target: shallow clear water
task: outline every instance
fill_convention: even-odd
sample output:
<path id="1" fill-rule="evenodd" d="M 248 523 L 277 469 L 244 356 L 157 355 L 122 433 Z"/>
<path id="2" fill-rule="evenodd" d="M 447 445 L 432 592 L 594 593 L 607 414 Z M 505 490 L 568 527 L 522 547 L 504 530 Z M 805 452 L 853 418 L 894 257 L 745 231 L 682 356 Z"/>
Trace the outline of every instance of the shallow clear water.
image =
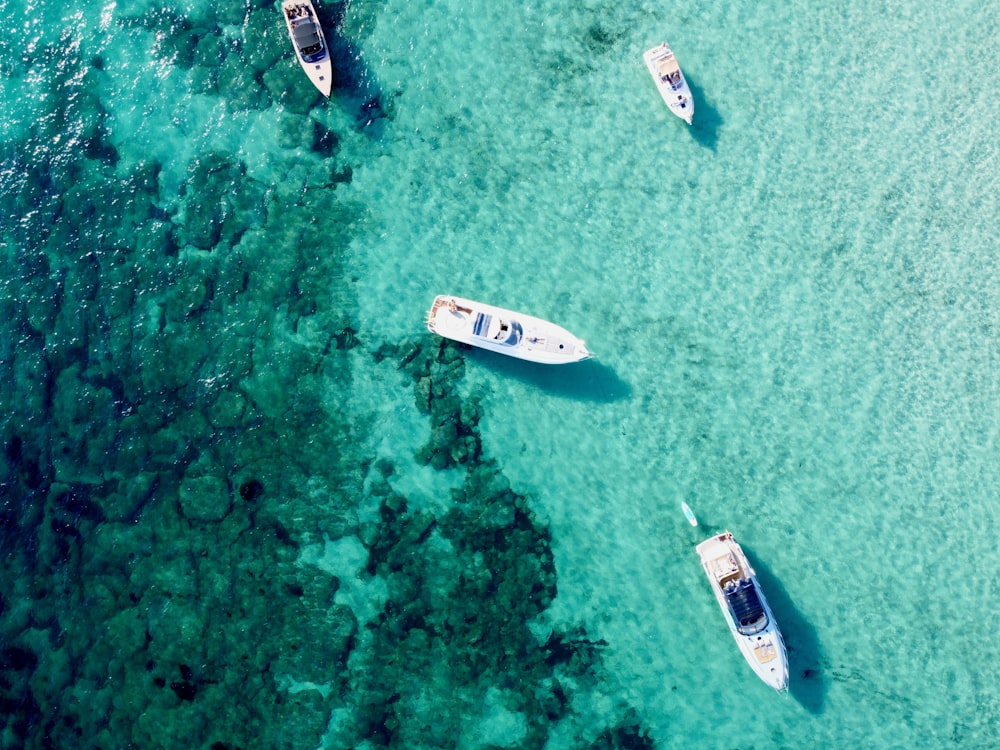
<path id="1" fill-rule="evenodd" d="M 5 699 L 15 706 L 3 742 L 83 735 L 99 746 L 167 747 L 182 727 L 206 746 L 251 746 L 275 731 L 289 747 L 803 747 L 994 747 L 1000 734 L 993 580 L 1000 435 L 997 98 L 996 13 L 980 4 L 857 3 L 833 10 L 794 5 L 550 3 L 353 3 L 321 8 L 338 69 L 333 99 L 321 102 L 295 67 L 275 6 L 0 3 L 3 83 L 3 365 L 4 371 L 3 586 L 0 613 Z M 790 647 L 791 696 L 777 696 L 753 677 L 730 638 L 696 561 L 695 542 L 728 527 L 750 554 Z M 422 319 L 435 294 L 449 292 L 550 318 L 586 339 L 597 360 L 562 368 L 542 368 L 432 341 Z M 668 38 L 696 95 L 692 128 L 666 111 L 641 62 L 642 50 Z M 693 531 L 679 509 L 683 499 L 702 521 Z"/>

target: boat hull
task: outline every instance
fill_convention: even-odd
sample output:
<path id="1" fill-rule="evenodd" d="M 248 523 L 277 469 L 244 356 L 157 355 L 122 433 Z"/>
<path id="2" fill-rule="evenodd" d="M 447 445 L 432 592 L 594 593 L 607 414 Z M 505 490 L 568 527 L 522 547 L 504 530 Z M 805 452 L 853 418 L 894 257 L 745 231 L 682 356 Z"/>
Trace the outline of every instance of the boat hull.
<path id="1" fill-rule="evenodd" d="M 788 665 L 787 654 L 783 639 L 768 603 L 759 585 L 754 571 L 740 546 L 728 531 L 703 541 L 696 548 L 702 564 L 730 630 L 746 661 L 761 680 L 778 691 L 786 691 L 788 682 Z M 766 618 L 766 625 L 749 633 L 736 620 L 726 594 L 726 585 L 747 585 L 752 586 L 754 605 L 759 604 Z"/>
<path id="2" fill-rule="evenodd" d="M 643 59 L 665 104 L 675 115 L 684 120 L 690 125 L 694 114 L 694 102 L 689 86 L 670 48 L 665 42 L 643 53 Z"/>
<path id="3" fill-rule="evenodd" d="M 329 97 L 332 90 L 333 75 L 331 54 L 322 28 L 311 0 L 285 0 L 282 4 L 282 12 L 295 55 L 301 67 L 315 87 L 325 96 Z M 304 33 L 303 28 L 314 31 L 321 46 L 321 52 L 309 55 L 304 55 L 296 39 L 297 26 L 300 33 Z"/>
<path id="4" fill-rule="evenodd" d="M 443 337 L 508 356 L 543 364 L 565 364 L 585 360 L 591 356 L 584 341 L 560 326 L 536 317 L 463 298 L 447 295 L 437 295 L 427 317 L 428 330 Z"/>

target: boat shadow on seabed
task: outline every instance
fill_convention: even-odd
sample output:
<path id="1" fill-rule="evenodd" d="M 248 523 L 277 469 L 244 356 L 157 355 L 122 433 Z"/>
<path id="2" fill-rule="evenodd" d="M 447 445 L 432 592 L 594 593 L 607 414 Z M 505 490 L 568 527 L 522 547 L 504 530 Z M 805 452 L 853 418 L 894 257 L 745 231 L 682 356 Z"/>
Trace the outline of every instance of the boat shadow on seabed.
<path id="1" fill-rule="evenodd" d="M 333 89 L 339 98 L 346 101 L 353 112 L 357 126 L 375 138 L 380 137 L 385 120 L 389 114 L 384 103 L 385 97 L 378 81 L 367 65 L 360 49 L 348 38 L 341 33 L 341 25 L 349 3 L 345 0 L 341 2 L 320 2 L 315 5 L 317 18 L 325 32 L 333 64 Z"/>
<path id="2" fill-rule="evenodd" d="M 622 380 L 612 368 L 593 359 L 562 365 L 546 365 L 503 356 L 464 345 L 460 345 L 467 358 L 496 372 L 534 386 L 552 395 L 586 402 L 607 403 L 624 400 L 630 397 L 632 389 L 628 383 Z"/>
<path id="3" fill-rule="evenodd" d="M 692 124 L 689 126 L 692 137 L 702 146 L 715 153 L 718 140 L 718 135 L 723 119 L 719 111 L 706 100 L 704 91 L 691 80 L 690 76 L 686 76 L 687 82 L 690 89 L 692 98 L 695 104 L 695 113 Z"/>
<path id="4" fill-rule="evenodd" d="M 822 713 L 826 687 L 822 671 L 822 654 L 816 631 L 794 604 L 779 580 L 752 550 L 741 542 L 756 573 L 759 582 L 781 631 L 788 652 L 789 670 L 789 692 L 805 709 L 814 714 Z"/>

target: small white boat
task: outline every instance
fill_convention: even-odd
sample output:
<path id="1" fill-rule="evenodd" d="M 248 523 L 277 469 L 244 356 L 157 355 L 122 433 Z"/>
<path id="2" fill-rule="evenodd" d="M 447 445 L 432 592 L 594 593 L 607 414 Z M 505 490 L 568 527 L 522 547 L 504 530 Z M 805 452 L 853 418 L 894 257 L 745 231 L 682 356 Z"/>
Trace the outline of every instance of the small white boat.
<path id="1" fill-rule="evenodd" d="M 506 355 L 543 364 L 561 364 L 581 361 L 591 356 L 583 341 L 560 326 L 535 317 L 458 297 L 438 294 L 427 316 L 427 327 L 432 332 L 450 339 Z"/>
<path id="2" fill-rule="evenodd" d="M 299 63 L 311 81 L 324 96 L 329 96 L 332 88 L 332 61 L 322 28 L 311 0 L 283 0 L 282 9 L 289 35 Z"/>
<path id="3" fill-rule="evenodd" d="M 681 501 L 682 510 L 685 516 L 689 523 L 693 527 L 697 527 L 698 523 L 697 519 L 694 513 L 690 507 L 685 501 Z"/>
<path id="4" fill-rule="evenodd" d="M 761 679 L 770 686 L 780 691 L 786 690 L 788 682 L 788 664 L 786 651 L 780 631 L 745 554 L 730 532 L 726 531 L 702 542 L 696 548 L 713 590 L 733 635 L 746 660 Z"/>
<path id="5" fill-rule="evenodd" d="M 660 45 L 649 50 L 644 53 L 644 61 L 665 103 L 674 114 L 691 124 L 694 112 L 694 104 L 690 89 L 672 51 L 665 42 Z"/>

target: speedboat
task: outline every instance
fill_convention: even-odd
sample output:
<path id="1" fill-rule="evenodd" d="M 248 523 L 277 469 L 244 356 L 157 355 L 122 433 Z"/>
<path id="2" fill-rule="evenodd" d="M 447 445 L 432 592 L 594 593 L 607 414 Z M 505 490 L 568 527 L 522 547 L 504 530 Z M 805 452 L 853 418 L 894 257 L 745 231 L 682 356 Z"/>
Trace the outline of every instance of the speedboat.
<path id="1" fill-rule="evenodd" d="M 332 60 L 323 32 L 311 0 L 283 0 L 282 11 L 295 52 L 301 66 L 311 81 L 324 96 L 329 96 L 332 88 Z"/>
<path id="2" fill-rule="evenodd" d="M 665 103 L 672 112 L 690 125 L 692 121 L 694 112 L 694 105 L 691 91 L 671 49 L 665 42 L 645 52 L 643 57 L 646 65 Z"/>
<path id="3" fill-rule="evenodd" d="M 788 664 L 786 651 L 780 631 L 757 580 L 755 573 L 742 549 L 727 530 L 702 542 L 696 548 L 713 590 L 734 638 L 746 660 L 757 675 L 768 685 L 779 691 L 788 690 Z"/>
<path id="4" fill-rule="evenodd" d="M 561 364 L 582 361 L 591 356 L 583 341 L 556 324 L 528 315 L 450 295 L 437 295 L 427 317 L 427 326 L 430 331 L 446 338 L 509 356 L 544 364 Z"/>

